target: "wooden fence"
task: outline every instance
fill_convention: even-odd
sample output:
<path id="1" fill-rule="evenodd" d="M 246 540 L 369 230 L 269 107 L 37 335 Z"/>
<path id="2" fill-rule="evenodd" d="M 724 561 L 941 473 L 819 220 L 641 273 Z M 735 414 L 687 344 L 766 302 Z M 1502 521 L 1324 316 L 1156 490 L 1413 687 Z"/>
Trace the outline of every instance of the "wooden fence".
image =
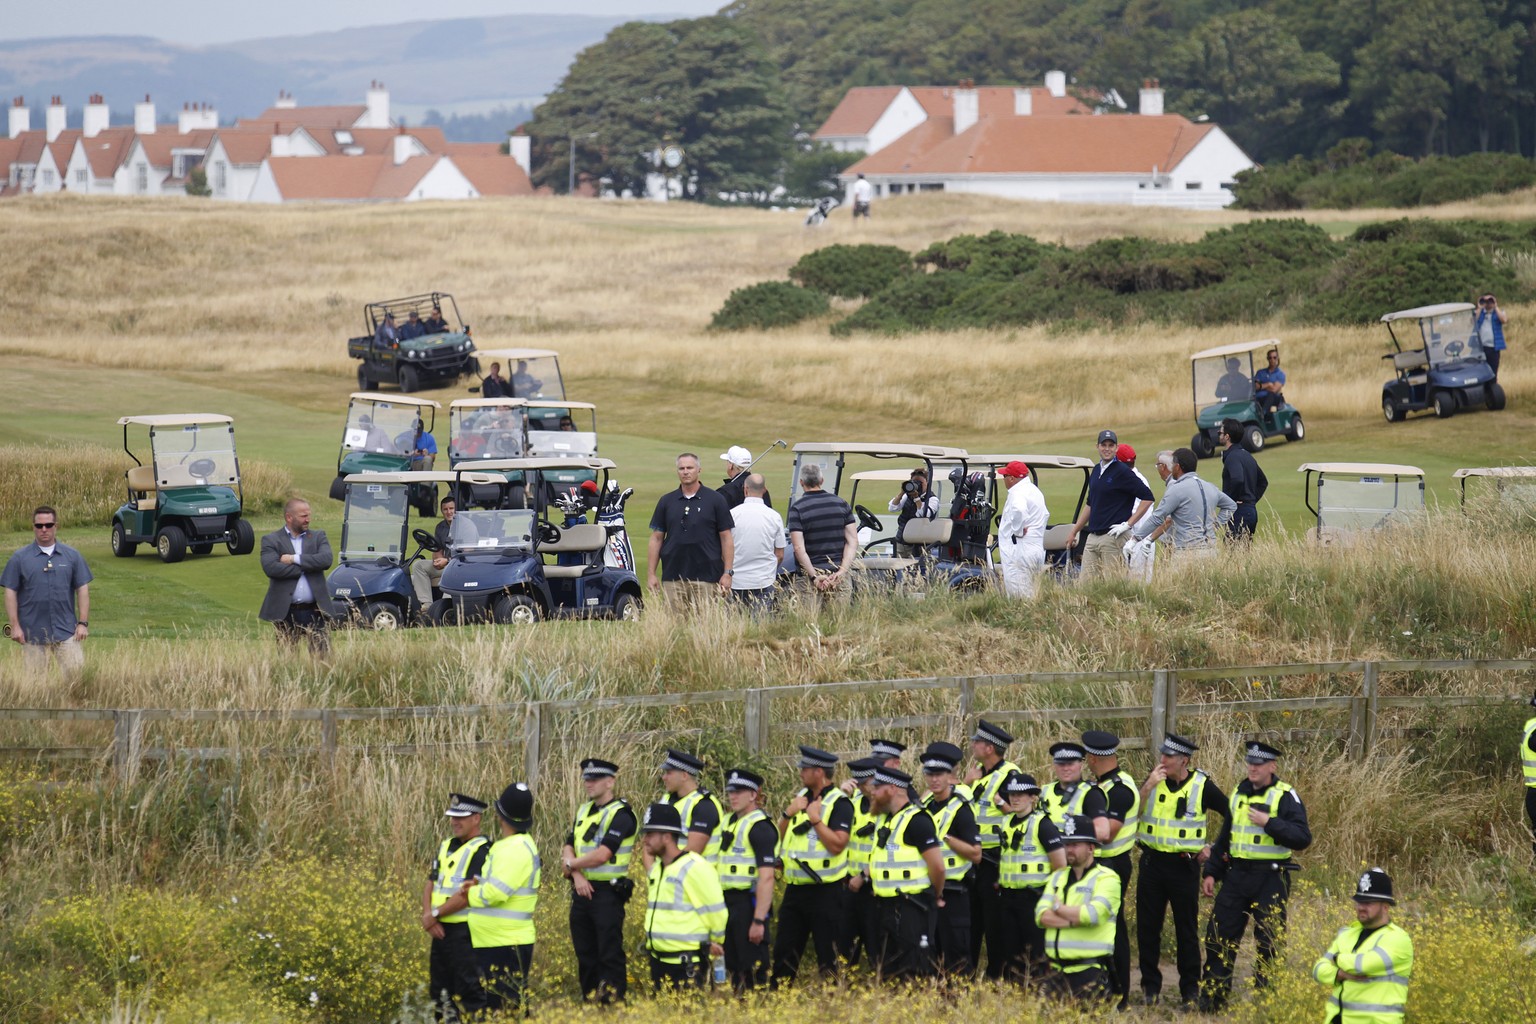
<path id="1" fill-rule="evenodd" d="M 112 737 L 104 746 L 0 746 L 0 756 L 38 760 L 90 760 L 131 779 L 144 761 L 314 757 L 332 764 L 339 754 L 400 755 L 440 752 L 446 747 L 494 749 L 523 746 L 526 779 L 534 786 L 551 749 L 549 723 L 556 714 L 713 703 L 740 706 L 741 737 L 750 752 L 768 752 L 773 738 L 810 739 L 825 733 L 914 729 L 947 730 L 968 729 L 975 716 L 1016 724 L 1079 720 L 1145 721 L 1144 734 L 1122 729 L 1126 749 L 1148 749 L 1167 731 L 1178 731 L 1180 719 L 1223 714 L 1348 710 L 1348 729 L 1289 729 L 1286 734 L 1342 736 L 1352 757 L 1363 758 L 1389 730 L 1378 729 L 1378 715 L 1390 708 L 1440 708 L 1505 705 L 1526 699 L 1523 693 L 1382 696 L 1378 691 L 1383 673 L 1536 673 L 1536 659 L 1337 662 L 1194 669 L 933 677 L 804 684 L 748 689 L 480 705 L 264 710 L 208 709 L 0 709 L 0 722 L 111 722 Z M 293 747 L 146 747 L 145 726 L 155 723 L 316 723 L 317 743 Z M 344 723 L 472 719 L 494 716 L 522 717 L 522 740 L 446 740 L 430 743 L 345 745 L 340 741 Z M 893 692 L 938 691 L 953 696 L 946 711 L 927 714 L 796 721 L 775 719 L 774 704 L 798 696 L 839 697 Z M 1151 688 L 1148 703 L 1117 706 L 1006 708 L 978 699 L 977 689 L 994 686 L 1103 684 L 1137 684 Z M 1180 686 L 1238 679 L 1271 681 L 1296 676 L 1347 677 L 1355 682 L 1345 692 L 1319 696 L 1266 699 L 1204 699 L 1179 703 Z M 626 734 L 626 738 L 666 740 L 691 730 L 658 728 Z"/>

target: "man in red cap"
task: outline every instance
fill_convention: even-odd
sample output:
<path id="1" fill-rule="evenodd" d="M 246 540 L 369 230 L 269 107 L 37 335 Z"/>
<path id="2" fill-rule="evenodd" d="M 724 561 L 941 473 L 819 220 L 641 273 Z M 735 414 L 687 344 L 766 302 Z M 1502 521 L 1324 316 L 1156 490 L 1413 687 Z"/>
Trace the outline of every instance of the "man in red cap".
<path id="1" fill-rule="evenodd" d="M 1048 518 L 1048 512 L 1043 494 L 1030 478 L 1029 468 L 1022 461 L 1014 460 L 998 471 L 1008 492 L 999 523 L 999 546 L 1004 587 L 1009 597 L 1032 597 L 1037 593 L 1039 575 L 1045 564 L 1044 541 Z"/>

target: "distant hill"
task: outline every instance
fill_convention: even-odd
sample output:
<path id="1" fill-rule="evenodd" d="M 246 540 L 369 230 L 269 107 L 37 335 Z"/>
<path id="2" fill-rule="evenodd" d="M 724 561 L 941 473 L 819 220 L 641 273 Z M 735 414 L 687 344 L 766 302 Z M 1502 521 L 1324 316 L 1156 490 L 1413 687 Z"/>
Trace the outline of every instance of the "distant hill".
<path id="1" fill-rule="evenodd" d="M 42 127 L 42 111 L 51 95 L 62 95 L 75 125 L 88 95 L 101 92 L 113 111 L 113 124 L 130 120 L 133 104 L 149 93 L 164 121 L 186 102 L 210 102 L 225 123 L 270 107 L 280 89 L 292 93 L 300 104 L 361 103 L 370 80 L 382 80 L 390 90 L 393 113 L 418 124 L 430 108 L 444 115 L 487 113 L 499 107 L 532 106 L 559 82 L 577 51 L 596 42 L 627 18 L 550 15 L 528 15 L 426 21 L 198 47 L 174 44 L 147 37 L 79 37 L 0 42 L 0 99 L 22 95 L 31 107 L 33 127 Z M 504 128 L 489 137 L 501 139 Z"/>

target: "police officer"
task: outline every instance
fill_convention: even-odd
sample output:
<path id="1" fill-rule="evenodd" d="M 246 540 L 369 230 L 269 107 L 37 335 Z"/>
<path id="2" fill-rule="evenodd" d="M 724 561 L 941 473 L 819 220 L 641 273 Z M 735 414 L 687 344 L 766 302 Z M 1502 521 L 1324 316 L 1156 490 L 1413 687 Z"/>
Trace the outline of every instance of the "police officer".
<path id="1" fill-rule="evenodd" d="M 654 803 L 647 808 L 641 824 L 644 845 L 650 858 L 645 934 L 654 988 L 703 988 L 710 981 L 710 959 L 722 955 L 728 917 L 718 877 L 712 863 L 680 844 L 688 834 L 676 804 Z"/>
<path id="2" fill-rule="evenodd" d="M 970 745 L 976 761 L 966 773 L 965 782 L 971 788 L 974 814 L 978 828 L 982 856 L 972 872 L 972 933 L 970 946 L 972 964 L 980 963 L 982 944 L 987 949 L 986 978 L 995 979 L 1002 977 L 1004 963 L 1003 940 L 1004 926 L 998 889 L 1000 866 L 1001 827 L 1005 813 L 996 801 L 1004 779 L 1018 767 L 1004 756 L 1014 737 L 1000 727 L 985 720 L 979 720 Z"/>
<path id="3" fill-rule="evenodd" d="M 1114 871 L 1120 877 L 1122 900 L 1116 919 L 1115 942 L 1111 987 L 1123 1010 L 1128 1004 L 1130 977 L 1130 941 L 1124 913 L 1124 895 L 1129 892 L 1133 866 L 1131 854 L 1138 833 L 1141 798 L 1137 781 L 1118 764 L 1119 736 L 1103 730 L 1090 730 L 1082 734 L 1082 743 L 1096 780 L 1095 786 L 1084 798 L 1084 813 L 1093 820 L 1096 834 L 1101 844 L 1096 859 L 1098 864 Z"/>
<path id="4" fill-rule="evenodd" d="M 1207 840 L 1207 815 L 1214 810 L 1225 822 L 1230 816 L 1227 797 L 1205 773 L 1189 766 L 1197 745 L 1187 738 L 1169 732 L 1159 748 L 1159 762 L 1142 785 L 1141 842 L 1141 871 L 1136 890 L 1137 940 L 1142 990 L 1148 1004 L 1159 1002 L 1161 992 L 1160 947 L 1165 914 L 1171 906 L 1174 925 L 1180 998 L 1187 1005 L 1198 1000 L 1201 962 L 1197 924 L 1201 865 L 1209 858 L 1211 847 Z"/>
<path id="5" fill-rule="evenodd" d="M 1536 854 L 1536 715 L 1526 721 L 1523 728 L 1523 741 L 1521 745 L 1522 769 L 1525 788 L 1525 806 L 1533 837 L 1533 854 Z M 1536 695 L 1532 695 L 1531 706 L 1536 709 Z"/>
<path id="6" fill-rule="evenodd" d="M 819 966 L 825 976 L 834 972 L 847 931 L 846 889 L 844 880 L 848 872 L 847 847 L 853 824 L 853 803 L 831 782 L 838 759 L 834 754 L 801 744 L 800 777 L 803 786 L 780 815 L 781 857 L 787 883 L 779 913 L 779 930 L 773 946 L 773 986 L 794 980 L 808 939 L 814 940 Z"/>
<path id="7" fill-rule="evenodd" d="M 469 928 L 487 1011 L 519 1008 L 522 1003 L 536 938 L 534 919 L 541 879 L 540 857 L 536 846 L 528 833 L 532 826 L 533 796 L 527 785 L 521 782 L 508 786 L 494 804 L 500 836 L 487 853 L 482 874 L 464 881 L 456 898 L 445 904 L 445 908 L 469 907 Z"/>
<path id="8" fill-rule="evenodd" d="M 687 833 L 683 846 L 712 863 L 718 853 L 720 838 L 719 826 L 724 812 L 717 797 L 699 784 L 704 761 L 690 753 L 669 749 L 660 767 L 660 773 L 665 793 L 662 799 L 677 808 Z M 647 873 L 650 867 L 649 856 L 642 850 L 642 857 Z"/>
<path id="9" fill-rule="evenodd" d="M 954 772 L 964 755 L 959 746 L 946 742 L 934 742 L 921 753 L 921 763 L 929 794 L 923 805 L 933 819 L 938 836 L 944 845 L 943 854 L 945 872 L 943 899 L 936 926 L 935 948 L 939 969 L 946 974 L 967 975 L 974 969 L 970 957 L 972 922 L 969 875 L 982 855 L 970 791 L 957 783 Z"/>
<path id="10" fill-rule="evenodd" d="M 842 785 L 846 793 L 852 785 L 850 797 L 854 811 L 853 823 L 847 848 L 848 866 L 847 884 L 848 892 L 845 937 L 842 943 L 849 966 L 858 964 L 863 950 L 874 948 L 879 933 L 877 911 L 869 881 L 869 863 L 881 817 L 874 809 L 871 795 L 874 772 L 881 764 L 874 756 L 849 761 L 850 779 Z"/>
<path id="11" fill-rule="evenodd" d="M 1004 912 L 1006 949 L 1005 968 L 1009 976 L 1022 981 L 1039 976 L 1045 967 L 1044 933 L 1035 922 L 1035 908 L 1050 874 L 1066 866 L 1066 855 L 1056 824 L 1040 809 L 1039 798 L 1041 790 L 1034 777 L 1026 773 L 1012 772 L 1004 782 L 1000 799 L 1005 800 L 1009 815 L 1003 827 L 1001 859 L 1000 892 Z"/>
<path id="12" fill-rule="evenodd" d="M 465 879 L 480 875 L 490 843 L 481 833 L 482 814 L 488 807 L 482 800 L 451 792 L 444 815 L 449 819 L 451 835 L 442 842 L 435 857 L 422 898 L 422 926 L 431 937 L 429 960 L 429 989 L 439 1019 L 450 1022 L 479 1011 L 484 1005 L 465 909 L 444 915 L 442 908 L 457 893 Z"/>
<path id="13" fill-rule="evenodd" d="M 882 767 L 876 769 L 872 782 L 873 807 L 886 818 L 877 832 L 875 849 L 870 862 L 871 885 L 880 916 L 880 938 L 872 955 L 882 978 L 889 980 L 921 976 L 931 972 L 935 914 L 943 910 L 945 877 L 943 847 L 929 811 L 908 799 L 912 778 L 896 768 Z"/>
<path id="14" fill-rule="evenodd" d="M 730 811 L 722 826 L 720 851 L 715 862 L 728 915 L 724 948 L 725 965 L 734 992 L 738 994 L 768 983 L 769 951 L 768 934 L 778 862 L 779 834 L 772 821 L 760 810 L 763 777 L 744 768 L 732 768 L 727 774 L 724 787 Z"/>
<path id="15" fill-rule="evenodd" d="M 1068 741 L 1054 743 L 1049 749 L 1056 780 L 1045 787 L 1041 799 L 1043 810 L 1059 827 L 1067 814 L 1082 814 L 1084 801 L 1092 787 L 1083 780 L 1083 771 L 1086 752 L 1079 743 Z"/>
<path id="16" fill-rule="evenodd" d="M 597 757 L 581 761 L 582 783 L 589 800 L 581 805 L 562 850 L 562 873 L 572 881 L 572 894 L 569 924 L 583 998 L 596 998 L 601 1003 L 624 999 L 627 989 L 627 969 L 623 939 L 625 908 L 635 885 L 628 875 L 638 827 L 635 814 L 625 801 L 615 796 L 617 764 Z"/>
<path id="17" fill-rule="evenodd" d="M 1325 1024 L 1402 1024 L 1405 1008 L 1414 962 L 1414 948 L 1411 938 L 1401 927 L 1391 922 L 1391 908 L 1395 903 L 1391 879 L 1380 867 L 1371 868 L 1359 877 L 1353 899 L 1357 922 L 1340 930 L 1328 949 L 1311 970 L 1315 980 L 1331 990 L 1325 1012 Z"/>
<path id="18" fill-rule="evenodd" d="M 1095 863 L 1095 849 L 1099 844 L 1093 820 L 1082 814 L 1066 814 L 1060 822 L 1060 836 L 1066 850 L 1067 866 L 1051 873 L 1036 906 L 1035 919 L 1044 932 L 1044 941 L 1050 972 L 1042 986 L 1042 994 L 1093 1001 L 1110 997 L 1109 976 L 1113 956 L 1115 924 L 1122 898 L 1118 874 Z"/>
<path id="19" fill-rule="evenodd" d="M 1213 896 L 1218 881 L 1222 882 L 1206 932 L 1206 960 L 1200 1000 L 1200 1008 L 1213 1011 L 1223 1008 L 1230 993 L 1233 963 L 1250 915 L 1253 919 L 1257 949 L 1255 984 L 1265 988 L 1278 932 L 1284 926 L 1293 851 L 1305 850 L 1313 841 L 1303 804 L 1290 785 L 1277 779 L 1277 761 L 1282 752 L 1257 740 L 1246 747 L 1247 778 L 1237 786 L 1230 801 L 1231 816 L 1224 826 L 1203 869 L 1202 893 Z"/>

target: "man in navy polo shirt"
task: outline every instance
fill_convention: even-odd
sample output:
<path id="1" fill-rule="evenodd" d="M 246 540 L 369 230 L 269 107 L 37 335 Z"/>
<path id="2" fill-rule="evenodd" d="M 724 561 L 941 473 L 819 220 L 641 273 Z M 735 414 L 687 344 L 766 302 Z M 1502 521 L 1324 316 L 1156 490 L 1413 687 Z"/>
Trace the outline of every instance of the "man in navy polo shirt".
<path id="1" fill-rule="evenodd" d="M 1150 489 L 1129 466 L 1117 460 L 1119 444 L 1115 431 L 1105 429 L 1100 432 L 1097 444 L 1101 460 L 1091 473 L 1087 499 L 1068 538 L 1068 548 L 1073 548 L 1080 532 L 1086 531 L 1087 537 L 1081 557 L 1081 578 L 1086 580 L 1101 576 L 1125 575 L 1126 567 L 1119 538 L 1140 520 L 1151 506 L 1154 498 Z"/>
<path id="2" fill-rule="evenodd" d="M 651 589 L 661 589 L 668 602 L 687 608 L 729 592 L 734 571 L 733 521 L 728 503 L 719 493 L 701 484 L 698 455 L 686 452 L 676 459 L 679 488 L 662 496 L 650 521 L 651 536 L 648 549 L 648 583 Z M 658 562 L 662 569 L 658 578 Z"/>

